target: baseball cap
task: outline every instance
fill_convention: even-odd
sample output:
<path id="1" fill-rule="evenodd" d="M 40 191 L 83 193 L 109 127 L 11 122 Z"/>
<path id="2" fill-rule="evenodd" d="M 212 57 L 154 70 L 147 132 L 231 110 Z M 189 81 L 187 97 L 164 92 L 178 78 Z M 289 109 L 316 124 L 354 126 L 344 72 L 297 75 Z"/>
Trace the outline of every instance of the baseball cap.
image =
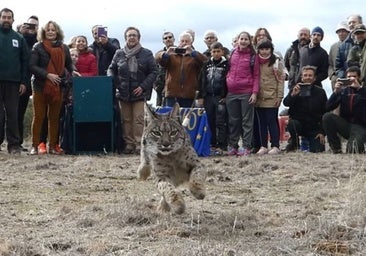
<path id="1" fill-rule="evenodd" d="M 359 25 L 356 25 L 353 31 L 353 33 L 364 33 L 366 32 L 366 28 L 365 25 L 361 24 L 357 24 Z"/>

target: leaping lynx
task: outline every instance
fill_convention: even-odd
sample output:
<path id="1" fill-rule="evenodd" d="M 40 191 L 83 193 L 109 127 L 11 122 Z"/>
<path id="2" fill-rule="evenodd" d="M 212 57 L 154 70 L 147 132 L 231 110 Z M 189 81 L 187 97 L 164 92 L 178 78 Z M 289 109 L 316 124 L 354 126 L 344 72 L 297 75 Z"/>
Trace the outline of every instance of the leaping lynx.
<path id="1" fill-rule="evenodd" d="M 169 114 L 161 114 L 155 113 L 145 102 L 145 111 L 144 130 L 141 143 L 141 161 L 138 170 L 138 178 L 145 180 L 148 178 L 152 169 L 158 190 L 162 196 L 158 210 L 168 212 L 172 209 L 175 213 L 180 214 L 185 211 L 185 203 L 183 197 L 175 188 L 184 183 L 188 183 L 188 188 L 195 198 L 202 200 L 205 196 L 205 190 L 203 184 L 206 174 L 204 166 L 200 161 L 193 147 L 192 147 L 190 138 L 185 129 L 179 121 L 179 104 L 175 105 Z"/>

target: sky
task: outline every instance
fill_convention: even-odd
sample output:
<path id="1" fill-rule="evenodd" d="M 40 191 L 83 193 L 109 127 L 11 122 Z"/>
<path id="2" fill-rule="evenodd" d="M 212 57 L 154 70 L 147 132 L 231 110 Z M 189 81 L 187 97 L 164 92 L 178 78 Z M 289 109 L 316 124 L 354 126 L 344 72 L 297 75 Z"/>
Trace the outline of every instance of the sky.
<path id="1" fill-rule="evenodd" d="M 325 35 L 321 44 L 324 49 L 329 51 L 331 44 L 337 41 L 335 30 L 339 22 L 346 20 L 350 14 L 360 14 L 366 21 L 365 10 L 361 8 L 360 0 L 308 0 L 304 1 L 286 0 L 267 1 L 245 0 L 151 0 L 140 1 L 106 0 L 96 2 L 63 0 L 58 2 L 41 0 L 26 1 L 22 0 L 1 0 L 0 9 L 6 7 L 13 10 L 15 19 L 13 27 L 26 21 L 29 16 L 34 15 L 39 17 L 41 26 L 50 20 L 56 21 L 64 31 L 66 44 L 74 35 L 86 35 L 90 44 L 92 42 L 91 27 L 97 24 L 108 26 L 108 37 L 115 37 L 124 45 L 123 32 L 129 26 L 134 26 L 140 29 L 142 46 L 149 49 L 155 53 L 162 48 L 162 33 L 169 30 L 174 33 L 177 42 L 181 32 L 189 28 L 193 29 L 196 33 L 194 45 L 197 50 L 202 52 L 207 48 L 203 41 L 203 35 L 206 30 L 212 29 L 217 31 L 220 42 L 230 49 L 232 37 L 242 31 L 246 31 L 253 35 L 258 27 L 264 27 L 269 30 L 276 50 L 284 55 L 286 50 L 296 38 L 298 30 L 303 27 L 313 28 L 318 25 L 323 28 Z"/>

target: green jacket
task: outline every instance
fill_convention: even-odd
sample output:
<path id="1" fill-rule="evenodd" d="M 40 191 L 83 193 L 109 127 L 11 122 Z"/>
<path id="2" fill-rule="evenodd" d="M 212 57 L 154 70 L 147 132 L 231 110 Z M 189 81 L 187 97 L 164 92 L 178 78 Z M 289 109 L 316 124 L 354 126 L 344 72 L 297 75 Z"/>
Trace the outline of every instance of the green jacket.
<path id="1" fill-rule="evenodd" d="M 1 26 L 0 28 L 0 81 L 17 82 L 24 84 L 26 83 L 26 79 L 30 54 L 27 44 L 25 40 L 22 35 L 18 33 L 13 30 L 4 30 Z"/>

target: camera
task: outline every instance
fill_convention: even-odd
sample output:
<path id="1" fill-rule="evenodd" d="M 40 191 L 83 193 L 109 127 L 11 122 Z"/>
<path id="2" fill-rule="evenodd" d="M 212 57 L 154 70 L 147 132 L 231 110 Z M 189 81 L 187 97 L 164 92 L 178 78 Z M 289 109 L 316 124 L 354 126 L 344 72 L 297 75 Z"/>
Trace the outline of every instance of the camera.
<path id="1" fill-rule="evenodd" d="M 25 28 L 32 30 L 36 29 L 36 24 L 30 23 L 24 23 L 23 25 L 27 27 Z"/>
<path id="2" fill-rule="evenodd" d="M 337 82 L 341 82 L 342 83 L 342 87 L 346 87 L 352 84 L 352 81 L 348 78 L 339 78 L 338 77 Z"/>
<path id="3" fill-rule="evenodd" d="M 175 53 L 178 54 L 185 54 L 186 52 L 186 48 L 177 48 L 179 47 L 175 48 Z"/>
<path id="4" fill-rule="evenodd" d="M 299 96 L 302 97 L 307 97 L 311 96 L 311 84 L 305 83 L 299 83 L 300 89 Z"/>
<path id="5" fill-rule="evenodd" d="M 107 27 L 98 27 L 97 30 L 97 36 L 100 37 L 104 36 L 107 37 Z"/>

